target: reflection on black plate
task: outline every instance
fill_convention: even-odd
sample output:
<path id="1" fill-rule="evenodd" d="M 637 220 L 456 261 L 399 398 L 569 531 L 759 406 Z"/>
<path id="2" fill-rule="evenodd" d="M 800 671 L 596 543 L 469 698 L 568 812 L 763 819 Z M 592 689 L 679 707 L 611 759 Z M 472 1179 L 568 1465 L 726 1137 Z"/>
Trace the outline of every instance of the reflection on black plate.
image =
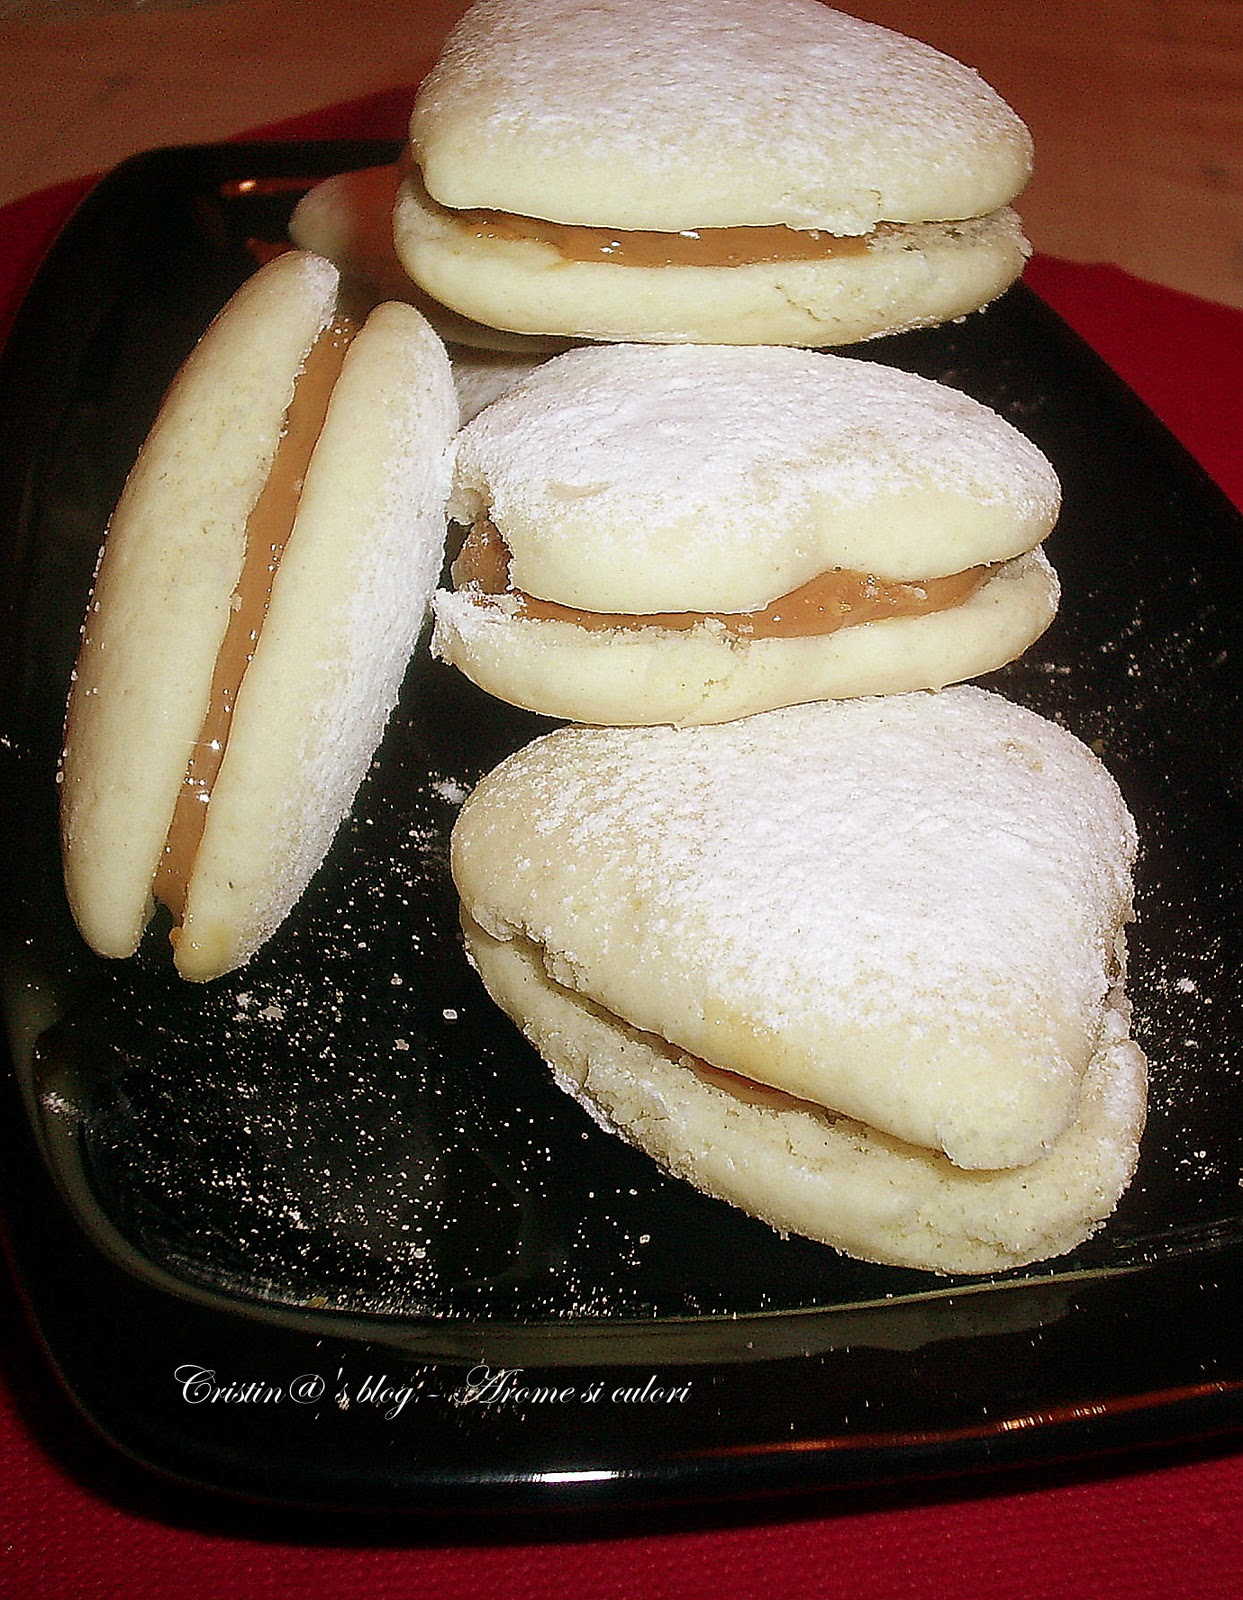
<path id="1" fill-rule="evenodd" d="M 1007 415 L 1049 454 L 1064 481 L 1065 511 L 1049 550 L 1064 582 L 1063 616 L 1029 658 L 995 677 L 996 688 L 1067 724 L 1102 753 L 1136 811 L 1144 840 L 1130 988 L 1154 1079 L 1141 1173 L 1107 1229 L 1067 1259 L 984 1284 L 871 1267 L 770 1229 L 675 1182 L 586 1120 L 487 999 L 460 952 L 445 848 L 457 807 L 479 774 L 548 724 L 498 705 L 422 654 L 364 790 L 304 903 L 249 968 L 203 989 L 175 979 L 158 928 L 132 963 L 103 964 L 81 949 L 62 901 L 55 841 L 55 765 L 69 666 L 103 524 L 168 378 L 206 322 L 281 230 L 298 188 L 326 172 L 388 158 L 389 146 L 227 147 L 157 154 L 122 167 L 79 212 L 34 290 L 6 357 L 0 439 L 10 656 L 3 725 L 8 837 L 4 982 L 15 1071 L 8 1209 L 15 1257 L 51 1355 L 86 1413 L 132 1455 L 196 1483 L 300 1503 L 407 1507 L 619 1503 L 825 1485 L 1034 1458 L 1235 1427 L 1243 1415 L 1237 1279 L 1243 1236 L 1243 1079 L 1240 1072 L 1243 548 L 1239 517 L 1136 401 L 1042 305 L 1021 288 L 962 325 L 871 343 L 857 351 L 958 385 Z"/>

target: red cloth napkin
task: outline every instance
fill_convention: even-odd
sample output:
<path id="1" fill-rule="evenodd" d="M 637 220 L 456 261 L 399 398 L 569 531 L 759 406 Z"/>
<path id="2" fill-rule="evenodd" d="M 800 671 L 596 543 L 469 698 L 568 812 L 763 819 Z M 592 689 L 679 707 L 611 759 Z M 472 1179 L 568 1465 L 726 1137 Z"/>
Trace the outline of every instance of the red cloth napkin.
<path id="1" fill-rule="evenodd" d="M 833 1494 L 811 1501 L 629 1516 L 623 1523 L 413 1523 L 372 1528 L 252 1511 L 183 1495 L 133 1472 L 84 1432 L 54 1389 L 7 1290 L 0 1298 L 0 1598 L 64 1600 L 257 1600 L 299 1594 L 334 1600 L 338 1597 L 532 1600 L 546 1595 L 694 1600 L 866 1596 L 870 1600 L 1070 1600 L 1228 1600 L 1243 1595 L 1243 1455 L 1223 1444 L 950 1483 Z M 1243 314 L 1139 281 L 1116 269 L 1036 258 L 1027 280 L 1116 368 L 1243 507 Z M 57 187 L 0 210 L 0 332 L 6 327 L 33 269 L 89 180 Z M 285 123 L 246 137 L 397 137 L 402 131 L 411 91 L 397 90 Z"/>
<path id="2" fill-rule="evenodd" d="M 1243 509 L 1243 312 L 1134 278 L 1116 266 L 1102 264 L 1083 265 L 1038 255 L 1029 264 L 1023 280 L 1079 332 L 1165 423 L 1239 507 Z"/>

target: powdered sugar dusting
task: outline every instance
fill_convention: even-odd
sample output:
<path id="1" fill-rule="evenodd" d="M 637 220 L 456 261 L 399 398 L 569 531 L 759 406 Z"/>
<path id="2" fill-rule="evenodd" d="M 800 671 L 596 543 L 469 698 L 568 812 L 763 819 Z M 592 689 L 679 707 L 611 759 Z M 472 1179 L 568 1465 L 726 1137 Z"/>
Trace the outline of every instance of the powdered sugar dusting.
<path id="1" fill-rule="evenodd" d="M 1021 121 L 973 71 L 925 45 L 806 0 L 539 0 L 480 0 L 460 25 L 417 101 L 411 132 L 433 194 L 449 205 L 492 204 L 569 221 L 626 223 L 615 208 L 636 204 L 653 228 L 772 221 L 861 233 L 881 218 L 903 221 L 963 218 L 999 208 L 1021 188 L 1030 166 L 1030 139 Z M 583 180 L 569 189 L 559 182 L 566 166 Z M 713 208 L 741 206 L 744 214 L 717 217 Z"/>
<path id="2" fill-rule="evenodd" d="M 1094 889 L 1089 917 L 1114 921 L 1127 899 L 1125 845 L 1133 838 L 1110 778 L 1089 753 L 1064 731 L 972 689 L 805 707 L 715 729 L 566 733 L 562 742 L 577 756 L 594 744 L 600 757 L 585 771 L 558 763 L 541 791 L 534 832 L 562 848 L 625 854 L 631 861 L 634 895 L 694 924 L 705 965 L 748 985 L 769 1026 L 790 1021 L 789 968 L 800 947 L 803 962 L 849 976 L 845 988 L 888 980 L 895 965 L 936 994 L 980 966 L 1046 981 L 1053 952 L 1034 949 L 1023 905 L 1038 887 L 1037 920 L 1043 921 L 1051 897 L 1073 902 L 1085 882 Z M 1061 984 L 1083 985 L 1069 963 L 1057 976 Z M 859 996 L 842 993 L 836 1003 L 857 1007 Z M 910 991 L 887 1000 L 907 1009 Z"/>
<path id="3" fill-rule="evenodd" d="M 669 589 L 669 609 L 730 603 L 707 598 L 704 585 L 730 582 L 736 564 L 752 582 L 802 581 L 848 554 L 848 540 L 876 544 L 871 569 L 892 576 L 933 576 L 949 536 L 973 543 L 961 565 L 1015 556 L 1038 542 L 1056 518 L 1060 495 L 1056 474 L 1039 449 L 991 409 L 945 385 L 872 362 L 786 348 L 622 346 L 573 350 L 544 365 L 475 419 L 458 438 L 453 512 L 465 521 L 489 512 L 515 552 L 514 583 L 551 598 L 621 610 L 598 599 L 602 585 L 651 611 L 654 585 Z M 869 508 L 901 497 L 917 498 L 923 515 L 898 556 L 897 512 Z M 960 534 L 962 498 L 989 512 Z M 915 560 L 915 575 L 883 563 Z"/>
<path id="4" fill-rule="evenodd" d="M 801 1040 L 827 1056 L 825 1029 L 904 1038 L 898 1076 L 924 1055 L 930 1080 L 976 1071 L 995 1078 L 997 1051 L 1015 1055 L 1038 1093 L 1082 1069 L 1098 1036 L 1105 997 L 1117 975 L 1114 937 L 1129 912 L 1134 829 L 1115 784 L 1091 752 L 1065 731 L 983 690 L 960 690 L 803 706 L 708 729 L 563 730 L 513 759 L 464 811 L 454 868 L 469 907 L 481 898 L 471 861 L 501 808 L 518 805 L 523 816 L 502 883 L 490 881 L 488 914 L 545 947 L 550 973 L 640 1025 L 735 1069 L 749 1063 L 710 1055 L 714 1039 L 736 1052 L 761 1039 L 768 1060 L 785 1054 L 800 1072 Z M 1009 1089 L 989 1084 L 1003 1110 Z"/>

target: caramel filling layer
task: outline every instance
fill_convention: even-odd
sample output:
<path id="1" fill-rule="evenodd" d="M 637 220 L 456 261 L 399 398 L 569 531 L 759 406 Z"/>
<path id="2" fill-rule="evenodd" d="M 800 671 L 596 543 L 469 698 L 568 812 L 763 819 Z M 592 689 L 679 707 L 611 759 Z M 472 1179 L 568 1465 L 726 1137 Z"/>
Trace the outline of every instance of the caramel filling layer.
<path id="1" fill-rule="evenodd" d="M 830 1114 L 826 1107 L 726 1069 L 715 1067 L 701 1058 L 679 1053 L 675 1058 L 707 1085 L 727 1093 L 744 1104 L 772 1111 L 809 1111 L 822 1115 Z"/>
<path id="2" fill-rule="evenodd" d="M 884 223 L 867 235 L 841 236 L 817 229 L 800 230 L 781 225 L 712 227 L 671 232 L 614 229 L 562 223 L 492 210 L 471 209 L 449 212 L 457 224 L 478 237 L 508 242 L 525 241 L 549 245 L 568 261 L 651 268 L 671 266 L 734 267 L 776 262 L 814 260 L 866 254 L 872 242 L 898 226 Z"/>
<path id="3" fill-rule="evenodd" d="M 696 1055 L 681 1049 L 659 1034 L 638 1028 L 615 1013 L 599 1006 L 599 1011 L 616 1026 L 637 1036 L 651 1048 L 672 1062 L 690 1072 L 707 1086 L 728 1094 L 740 1103 L 775 1112 L 795 1111 L 833 1117 L 833 1112 L 826 1106 L 728 1069 L 719 1067 Z"/>
<path id="4" fill-rule="evenodd" d="M 334 320 L 319 334 L 297 379 L 281 437 L 265 484 L 251 511 L 245 531 L 245 555 L 237 589 L 232 598 L 232 612 L 216 663 L 204 722 L 190 756 L 153 888 L 154 896 L 180 920 L 193 864 L 206 822 L 207 808 L 224 758 L 233 712 L 247 667 L 253 657 L 270 604 L 276 573 L 295 521 L 304 479 L 350 342 L 361 324 L 361 316 L 339 308 Z"/>
<path id="5" fill-rule="evenodd" d="M 837 568 L 826 571 L 761 609 L 744 612 L 605 613 L 569 607 L 512 589 L 509 582 L 510 550 L 490 520 L 474 523 L 451 570 L 455 587 L 488 596 L 511 595 L 518 603 L 518 615 L 527 619 L 564 621 L 592 630 L 631 630 L 646 626 L 684 631 L 712 619 L 733 635 L 748 638 L 788 638 L 828 634 L 846 626 L 888 618 L 911 617 L 944 610 L 962 602 L 983 585 L 992 569 L 980 565 L 958 573 L 917 583 L 888 581 L 872 574 Z"/>

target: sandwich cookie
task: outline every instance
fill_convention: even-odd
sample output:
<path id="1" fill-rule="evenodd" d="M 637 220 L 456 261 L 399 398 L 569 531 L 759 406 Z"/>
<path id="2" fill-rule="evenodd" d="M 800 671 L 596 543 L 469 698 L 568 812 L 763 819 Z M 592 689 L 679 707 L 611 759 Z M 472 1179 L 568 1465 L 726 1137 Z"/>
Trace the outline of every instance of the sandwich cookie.
<path id="1" fill-rule="evenodd" d="M 244 283 L 187 359 L 163 404 L 111 520 L 88 610 L 68 710 L 62 770 L 62 840 L 66 890 L 79 928 L 97 952 L 118 958 L 134 953 L 157 899 L 173 913 L 176 966 L 187 979 L 209 979 L 244 962 L 284 919 L 321 861 L 379 741 L 423 620 L 442 557 L 444 508 L 457 410 L 445 349 L 422 317 L 408 304 L 385 304 L 359 316 L 340 302 L 337 268 L 313 255 L 289 252 Z"/>
<path id="2" fill-rule="evenodd" d="M 868 1259 L 953 1273 L 994 1271 L 1060 1254 L 1086 1239 L 1111 1212 L 1133 1173 L 1145 1112 L 1146 1062 L 1130 1037 L 1123 983 L 1123 927 L 1130 917 L 1135 828 L 1116 786 L 1097 758 L 1065 730 L 978 688 L 800 706 L 709 729 L 561 729 L 516 753 L 479 784 L 456 824 L 451 851 L 468 951 L 487 989 L 551 1065 L 556 1080 L 600 1121 L 688 1182 L 769 1222 Z"/>
<path id="3" fill-rule="evenodd" d="M 1056 612 L 1058 583 L 1038 545 L 1054 525 L 1060 502 L 1058 479 L 1040 451 L 995 412 L 948 387 L 871 362 L 787 348 L 629 346 L 585 347 L 552 359 L 487 408 L 458 437 L 451 516 L 471 529 L 452 568 L 453 588 L 436 594 L 433 650 L 497 697 L 551 716 L 609 724 L 717 722 L 799 701 L 937 687 L 998 668 L 1038 638 Z"/>
<path id="4" fill-rule="evenodd" d="M 993 300 L 1019 275 L 1029 249 L 1010 205 L 1031 175 L 1031 139 L 1022 121 L 972 70 L 921 43 L 806 0 L 478 0 L 454 31 L 416 99 L 410 126 L 411 169 L 396 199 L 396 248 L 410 275 L 436 298 L 474 320 L 506 329 L 625 341 L 836 345 L 956 318 Z"/>

